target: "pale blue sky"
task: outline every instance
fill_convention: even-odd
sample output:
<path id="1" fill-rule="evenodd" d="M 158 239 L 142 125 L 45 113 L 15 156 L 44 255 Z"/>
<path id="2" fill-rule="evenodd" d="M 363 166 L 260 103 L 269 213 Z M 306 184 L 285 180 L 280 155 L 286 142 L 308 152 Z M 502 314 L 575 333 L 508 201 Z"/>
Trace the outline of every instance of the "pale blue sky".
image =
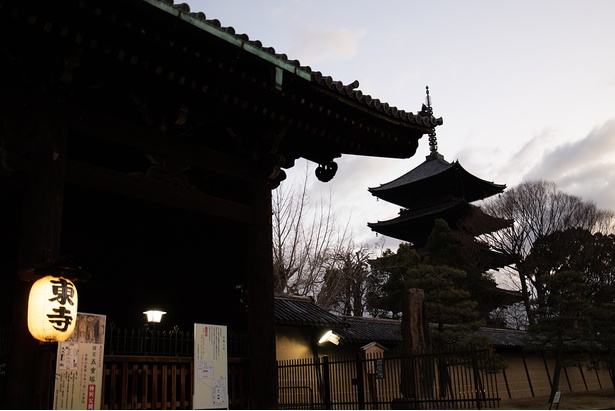
<path id="1" fill-rule="evenodd" d="M 479 177 L 512 187 L 522 181 L 539 178 L 554 181 L 564 191 L 594 201 L 601 208 L 615 209 L 615 12 L 615 2 L 609 0 L 559 1 L 434 0 L 430 1 L 302 0 L 241 1 L 237 0 L 188 0 L 192 12 L 199 11 L 249 37 L 345 84 L 359 79 L 361 91 L 401 109 L 417 112 L 424 100 L 425 86 L 429 85 L 436 117 L 442 116 L 445 124 L 437 129 L 439 152 L 449 161 L 459 160 L 466 169 Z M 366 224 L 395 217 L 399 208 L 377 200 L 366 189 L 396 178 L 422 162 L 429 151 L 427 138 L 423 137 L 415 157 L 405 160 L 346 157 L 338 160 L 339 173 L 329 184 L 315 183 L 315 188 L 323 188 L 332 194 L 340 221 L 350 220 L 355 241 L 372 243 L 378 240 Z M 289 180 L 303 172 L 302 163 L 289 172 Z M 388 240 L 385 246 L 396 249 L 398 241 Z"/>

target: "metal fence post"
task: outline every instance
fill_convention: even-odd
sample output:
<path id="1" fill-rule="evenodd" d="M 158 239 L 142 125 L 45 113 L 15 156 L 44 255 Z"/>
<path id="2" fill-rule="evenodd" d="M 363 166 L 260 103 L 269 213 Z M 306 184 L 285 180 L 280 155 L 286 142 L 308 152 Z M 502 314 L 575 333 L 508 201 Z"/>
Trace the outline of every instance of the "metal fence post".
<path id="1" fill-rule="evenodd" d="M 473 373 L 474 385 L 476 404 L 477 409 L 481 409 L 481 405 L 482 401 L 481 399 L 482 393 L 482 382 L 479 374 L 480 370 L 479 369 L 477 355 L 475 346 L 471 346 L 471 352 Z"/>
<path id="2" fill-rule="evenodd" d="M 366 409 L 365 406 L 364 385 L 363 370 L 362 366 L 363 362 L 361 354 L 356 354 L 356 371 L 357 375 L 356 382 L 358 397 L 359 409 Z"/>
<path id="3" fill-rule="evenodd" d="M 323 364 L 323 384 L 324 388 L 323 395 L 323 401 L 324 409 L 331 409 L 331 401 L 330 382 L 329 361 L 328 356 L 324 356 L 322 366 Z"/>

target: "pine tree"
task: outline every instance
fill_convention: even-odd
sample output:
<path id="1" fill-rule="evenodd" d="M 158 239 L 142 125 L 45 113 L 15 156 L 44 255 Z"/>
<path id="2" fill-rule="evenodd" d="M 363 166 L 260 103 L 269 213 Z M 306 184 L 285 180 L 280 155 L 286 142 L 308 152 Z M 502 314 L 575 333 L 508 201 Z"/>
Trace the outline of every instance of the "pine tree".
<path id="1" fill-rule="evenodd" d="M 470 330 L 478 329 L 482 324 L 477 309 L 477 303 L 473 301 L 467 287 L 467 273 L 461 267 L 468 267 L 461 243 L 443 220 L 437 220 L 428 242 L 428 255 L 422 259 L 409 244 L 401 244 L 397 253 L 388 252 L 382 257 L 372 263 L 372 267 L 377 277 L 385 281 L 377 296 L 370 299 L 372 313 L 385 312 L 392 313 L 393 318 L 399 318 L 403 292 L 411 288 L 424 289 L 427 317 L 433 328 L 431 338 L 435 349 L 442 348 L 451 344 L 457 344 L 469 341 Z"/>

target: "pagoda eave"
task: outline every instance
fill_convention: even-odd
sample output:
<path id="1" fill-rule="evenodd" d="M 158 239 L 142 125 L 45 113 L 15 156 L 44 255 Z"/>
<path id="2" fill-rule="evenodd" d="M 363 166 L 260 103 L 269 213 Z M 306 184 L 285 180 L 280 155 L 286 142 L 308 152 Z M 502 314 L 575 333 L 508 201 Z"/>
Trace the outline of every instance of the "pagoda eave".
<path id="1" fill-rule="evenodd" d="M 375 232 L 404 241 L 411 242 L 416 248 L 425 245 L 437 218 L 444 219 L 452 229 L 461 231 L 470 236 L 476 236 L 498 230 L 508 226 L 511 222 L 509 220 L 497 219 L 483 212 L 479 207 L 472 205 L 461 199 L 453 199 L 441 204 L 418 210 L 402 210 L 397 218 L 367 224 Z"/>
<path id="2" fill-rule="evenodd" d="M 425 245 L 437 218 L 442 218 L 450 225 L 454 225 L 457 220 L 465 216 L 472 211 L 472 206 L 463 200 L 454 200 L 416 211 L 402 210 L 399 216 L 393 219 L 374 223 L 367 223 L 372 230 L 384 235 L 412 243 L 416 248 Z"/>
<path id="3" fill-rule="evenodd" d="M 434 198 L 441 198 L 450 194 L 463 199 L 470 203 L 501 193 L 505 190 L 506 185 L 498 184 L 481 179 L 466 171 L 458 162 L 448 163 L 441 157 L 432 157 L 406 174 L 390 182 L 374 188 L 367 188 L 371 194 L 385 201 L 399 205 L 403 207 L 412 209 L 418 207 Z M 419 197 L 411 194 L 422 193 Z"/>

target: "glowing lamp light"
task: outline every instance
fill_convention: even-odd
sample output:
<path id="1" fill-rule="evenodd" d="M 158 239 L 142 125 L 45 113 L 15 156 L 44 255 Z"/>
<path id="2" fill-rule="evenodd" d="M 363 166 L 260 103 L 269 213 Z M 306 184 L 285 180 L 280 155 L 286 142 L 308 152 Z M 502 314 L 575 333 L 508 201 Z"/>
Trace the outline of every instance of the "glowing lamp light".
<path id="1" fill-rule="evenodd" d="M 339 336 L 332 332 L 332 330 L 328 330 L 320 339 L 318 343 L 322 344 L 326 342 L 330 342 L 336 345 L 340 344 L 339 343 Z"/>
<path id="2" fill-rule="evenodd" d="M 76 288 L 72 281 L 64 278 L 48 275 L 36 281 L 30 290 L 28 304 L 28 314 L 27 318 L 29 331 L 35 339 L 45 342 L 62 342 L 69 338 L 73 332 L 75 327 L 78 307 L 78 297 Z"/>
<path id="3" fill-rule="evenodd" d="M 150 310 L 143 312 L 147 317 L 148 324 L 149 323 L 160 323 L 163 315 L 168 313 L 163 311 L 155 310 Z"/>

